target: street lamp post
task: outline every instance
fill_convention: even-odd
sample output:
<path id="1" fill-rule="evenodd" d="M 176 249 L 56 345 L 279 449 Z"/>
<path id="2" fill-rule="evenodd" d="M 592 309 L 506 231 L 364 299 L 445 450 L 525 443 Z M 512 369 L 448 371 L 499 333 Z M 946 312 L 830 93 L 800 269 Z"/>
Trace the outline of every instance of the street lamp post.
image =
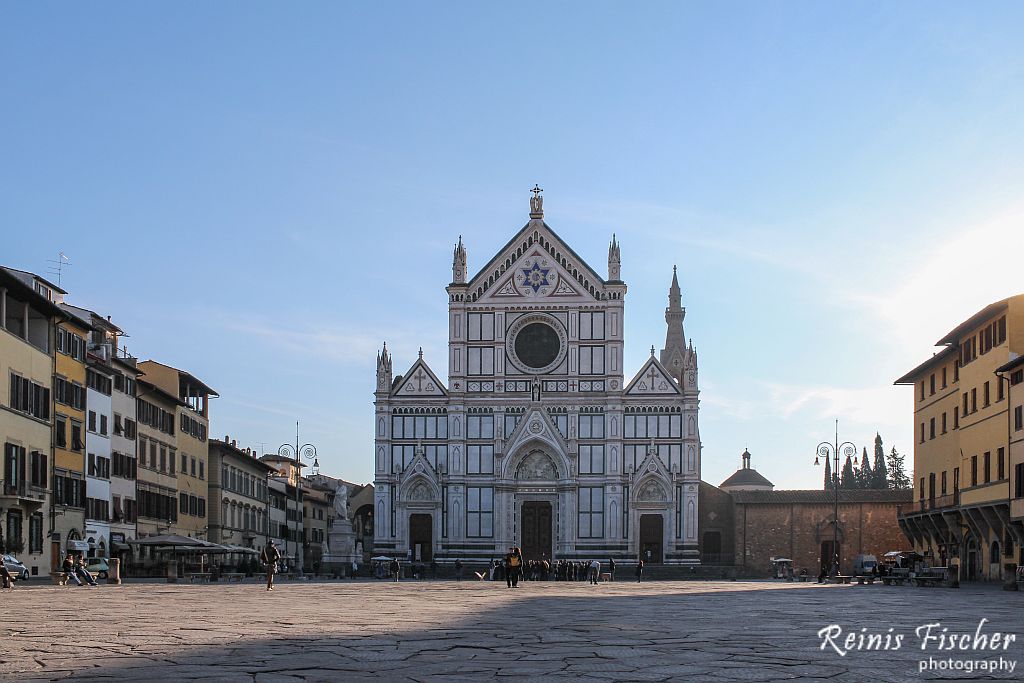
<path id="1" fill-rule="evenodd" d="M 316 448 L 313 444 L 308 443 L 300 446 L 299 429 L 299 422 L 296 421 L 296 440 L 294 445 L 286 443 L 281 445 L 278 450 L 278 454 L 283 457 L 293 459 L 295 467 L 295 500 L 296 504 L 295 515 L 296 526 L 295 541 L 295 553 L 296 563 L 301 573 L 303 568 L 302 564 L 300 536 L 301 532 L 301 512 L 302 508 L 300 496 L 301 466 L 302 466 L 300 456 L 313 461 L 314 472 L 319 467 Z"/>
<path id="2" fill-rule="evenodd" d="M 825 441 L 820 443 L 817 447 L 817 453 L 814 464 L 818 467 L 821 458 L 825 458 L 827 462 L 830 457 L 833 459 L 834 465 L 832 469 L 834 496 L 834 510 L 833 529 L 832 558 L 830 564 L 829 576 L 834 578 L 838 574 L 839 568 L 838 539 L 838 514 L 839 492 L 839 467 L 840 451 L 849 458 L 857 454 L 857 448 L 853 443 L 848 441 L 840 443 L 838 437 L 838 418 L 836 424 L 835 439 L 832 443 Z"/>

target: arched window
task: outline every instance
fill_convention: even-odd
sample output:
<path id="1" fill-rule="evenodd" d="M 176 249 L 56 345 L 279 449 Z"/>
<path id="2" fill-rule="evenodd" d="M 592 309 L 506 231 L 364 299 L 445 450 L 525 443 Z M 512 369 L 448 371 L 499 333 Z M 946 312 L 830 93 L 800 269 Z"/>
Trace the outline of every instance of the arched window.
<path id="1" fill-rule="evenodd" d="M 1000 545 L 998 541 L 994 541 L 990 546 L 990 563 L 994 564 L 998 564 L 1000 560 Z"/>

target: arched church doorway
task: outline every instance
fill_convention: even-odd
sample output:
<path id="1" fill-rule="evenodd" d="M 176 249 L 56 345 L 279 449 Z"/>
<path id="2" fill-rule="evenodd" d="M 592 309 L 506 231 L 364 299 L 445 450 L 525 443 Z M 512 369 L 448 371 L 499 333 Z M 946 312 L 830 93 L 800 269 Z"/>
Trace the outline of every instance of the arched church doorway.
<path id="1" fill-rule="evenodd" d="M 520 546 L 525 560 L 550 560 L 552 556 L 552 508 L 551 503 L 543 501 L 527 501 L 522 504 L 521 513 L 521 523 Z"/>
<path id="2" fill-rule="evenodd" d="M 409 520 L 409 541 L 413 556 L 413 561 L 430 562 L 432 558 L 432 514 L 411 514 Z"/>
<path id="3" fill-rule="evenodd" d="M 659 514 L 642 514 L 640 520 L 640 552 L 641 558 L 647 564 L 659 564 L 663 562 L 663 516 Z"/>
<path id="4" fill-rule="evenodd" d="M 833 541 L 829 540 L 821 543 L 821 552 L 819 565 L 822 572 L 827 575 L 831 575 L 833 563 L 839 564 L 841 555 L 840 556 L 841 544 L 833 544 Z M 841 573 L 838 565 L 835 573 Z"/>

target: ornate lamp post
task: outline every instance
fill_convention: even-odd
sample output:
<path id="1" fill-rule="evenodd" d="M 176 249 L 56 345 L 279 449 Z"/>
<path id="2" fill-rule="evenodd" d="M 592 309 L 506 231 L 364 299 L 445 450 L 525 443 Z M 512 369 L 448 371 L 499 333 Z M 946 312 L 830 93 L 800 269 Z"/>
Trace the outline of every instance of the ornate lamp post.
<path id="1" fill-rule="evenodd" d="M 839 470 L 840 452 L 847 457 L 853 457 L 857 452 L 857 447 L 851 442 L 847 441 L 840 443 L 838 437 L 838 418 L 836 424 L 835 440 L 831 443 L 826 441 L 820 443 L 817 447 L 817 453 L 814 464 L 816 466 L 820 465 L 820 458 L 825 458 L 827 463 L 829 458 L 832 458 L 834 465 L 832 469 L 833 477 L 834 501 L 833 540 L 831 549 L 832 555 L 830 563 L 829 577 L 835 577 L 839 571 L 838 536 Z"/>
<path id="2" fill-rule="evenodd" d="M 296 504 L 295 515 L 296 528 L 295 539 L 295 553 L 296 563 L 300 571 L 303 570 L 300 539 L 301 533 L 301 513 L 302 509 L 300 484 L 301 480 L 301 457 L 313 461 L 313 474 L 317 473 L 319 467 L 316 448 L 313 444 L 308 443 L 300 446 L 299 429 L 299 422 L 296 421 L 296 440 L 294 445 L 286 443 L 281 445 L 278 450 L 278 455 L 293 460 L 295 472 L 295 500 Z"/>

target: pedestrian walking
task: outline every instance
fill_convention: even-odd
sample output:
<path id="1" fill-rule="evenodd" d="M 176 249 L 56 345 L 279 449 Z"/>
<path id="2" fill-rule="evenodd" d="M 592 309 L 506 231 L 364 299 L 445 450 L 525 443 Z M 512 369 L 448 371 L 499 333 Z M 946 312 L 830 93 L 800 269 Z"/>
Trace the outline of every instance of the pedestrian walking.
<path id="1" fill-rule="evenodd" d="M 390 566 L 390 570 L 395 582 L 399 582 L 399 577 L 401 569 L 401 566 L 397 558 L 391 560 Z"/>
<path id="2" fill-rule="evenodd" d="M 592 585 L 598 585 L 600 577 L 601 564 L 599 560 L 595 559 L 591 561 L 589 568 L 589 580 Z"/>
<path id="3" fill-rule="evenodd" d="M 642 581 L 642 578 L 644 563 L 642 559 L 639 559 L 636 568 L 635 572 L 638 584 Z"/>
<path id="4" fill-rule="evenodd" d="M 511 547 L 505 557 L 506 577 L 506 583 L 508 588 L 518 588 L 518 583 L 522 569 L 522 557 L 518 552 L 518 548 Z"/>
<path id="5" fill-rule="evenodd" d="M 461 559 L 457 559 L 455 563 L 455 572 L 457 581 L 461 581 L 463 576 L 463 564 Z"/>
<path id="6" fill-rule="evenodd" d="M 267 591 L 274 591 L 274 580 L 277 569 L 278 563 L 281 559 L 281 555 L 274 540 L 270 540 L 261 553 L 260 560 L 264 567 L 267 579 Z"/>
<path id="7" fill-rule="evenodd" d="M 614 581 L 615 577 L 616 564 L 614 558 L 609 558 L 609 567 L 610 581 Z"/>

